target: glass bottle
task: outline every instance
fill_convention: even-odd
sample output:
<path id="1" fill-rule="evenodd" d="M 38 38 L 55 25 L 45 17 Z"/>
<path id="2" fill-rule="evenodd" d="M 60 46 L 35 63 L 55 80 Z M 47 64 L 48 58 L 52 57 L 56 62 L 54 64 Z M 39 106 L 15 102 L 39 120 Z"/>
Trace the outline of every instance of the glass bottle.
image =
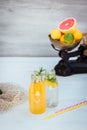
<path id="1" fill-rule="evenodd" d="M 40 75 L 32 75 L 31 79 L 31 83 L 29 89 L 29 94 L 28 92 L 29 98 L 29 102 L 30 112 L 34 114 L 38 114 L 42 113 L 46 111 L 46 92 L 44 83 L 42 79 L 42 76 Z"/>
<path id="2" fill-rule="evenodd" d="M 47 107 L 52 108 L 52 107 L 56 107 L 58 104 L 58 83 L 57 78 L 54 71 L 49 71 L 51 72 L 46 72 L 45 78 L 46 92 L 46 101 Z"/>

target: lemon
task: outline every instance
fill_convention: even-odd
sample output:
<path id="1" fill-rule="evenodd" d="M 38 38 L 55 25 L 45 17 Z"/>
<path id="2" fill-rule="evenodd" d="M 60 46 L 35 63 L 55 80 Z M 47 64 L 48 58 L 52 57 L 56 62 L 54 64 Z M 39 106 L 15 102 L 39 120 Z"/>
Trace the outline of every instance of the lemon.
<path id="1" fill-rule="evenodd" d="M 51 38 L 55 40 L 59 40 L 61 36 L 61 32 L 57 29 L 56 28 L 52 30 L 51 33 Z"/>
<path id="2" fill-rule="evenodd" d="M 69 43 L 69 44 L 73 43 L 74 39 L 74 35 L 73 34 L 69 32 L 69 33 L 64 34 L 64 41 L 65 43 Z"/>
<path id="3" fill-rule="evenodd" d="M 58 86 L 58 83 L 53 82 L 46 80 L 44 81 L 46 85 L 51 86 L 53 88 L 54 88 Z"/>
<path id="4" fill-rule="evenodd" d="M 81 31 L 77 29 L 74 33 L 75 42 L 76 41 L 78 41 L 82 39 L 83 35 Z"/>

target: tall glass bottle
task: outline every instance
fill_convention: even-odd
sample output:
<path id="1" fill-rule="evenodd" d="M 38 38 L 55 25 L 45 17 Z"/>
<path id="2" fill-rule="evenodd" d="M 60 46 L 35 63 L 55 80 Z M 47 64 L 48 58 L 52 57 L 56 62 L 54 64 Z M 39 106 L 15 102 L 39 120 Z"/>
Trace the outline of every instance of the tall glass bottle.
<path id="1" fill-rule="evenodd" d="M 54 71 L 50 71 L 52 72 L 46 72 L 45 78 L 46 92 L 46 101 L 47 107 L 52 108 L 52 107 L 56 107 L 58 104 L 58 83 L 57 78 Z"/>
<path id="2" fill-rule="evenodd" d="M 30 112 L 34 114 L 38 114 L 42 113 L 46 111 L 46 92 L 44 83 L 42 79 L 42 76 L 40 75 L 32 75 L 31 79 L 31 83 L 29 89 L 29 94 L 28 92 L 29 98 L 29 104 Z"/>

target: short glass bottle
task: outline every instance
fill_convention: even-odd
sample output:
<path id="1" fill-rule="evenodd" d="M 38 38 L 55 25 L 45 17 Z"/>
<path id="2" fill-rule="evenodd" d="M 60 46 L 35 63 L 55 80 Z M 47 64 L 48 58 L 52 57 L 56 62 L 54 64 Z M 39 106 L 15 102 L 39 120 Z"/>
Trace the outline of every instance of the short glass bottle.
<path id="1" fill-rule="evenodd" d="M 57 78 L 54 71 L 50 71 L 52 72 L 46 72 L 45 77 L 46 93 L 46 101 L 47 107 L 52 108 L 57 106 L 58 104 L 58 83 Z"/>
<path id="2" fill-rule="evenodd" d="M 29 102 L 30 112 L 34 114 L 40 114 L 46 111 L 46 92 L 44 83 L 42 79 L 42 76 L 40 75 L 36 76 L 38 75 L 32 75 L 31 78 L 31 83 L 29 89 L 28 96 L 29 94 Z"/>

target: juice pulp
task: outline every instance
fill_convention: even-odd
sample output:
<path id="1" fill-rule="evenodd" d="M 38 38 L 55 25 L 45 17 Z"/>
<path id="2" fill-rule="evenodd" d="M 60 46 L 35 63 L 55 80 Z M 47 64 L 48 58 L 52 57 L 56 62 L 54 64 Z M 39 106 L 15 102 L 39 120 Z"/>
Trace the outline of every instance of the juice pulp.
<path id="1" fill-rule="evenodd" d="M 44 84 L 42 81 L 38 81 L 40 82 L 34 82 L 30 84 L 28 95 L 29 95 L 29 101 L 30 107 L 29 105 L 30 109 L 30 112 L 34 114 L 39 114 L 45 112 L 46 108 L 46 92 Z"/>

